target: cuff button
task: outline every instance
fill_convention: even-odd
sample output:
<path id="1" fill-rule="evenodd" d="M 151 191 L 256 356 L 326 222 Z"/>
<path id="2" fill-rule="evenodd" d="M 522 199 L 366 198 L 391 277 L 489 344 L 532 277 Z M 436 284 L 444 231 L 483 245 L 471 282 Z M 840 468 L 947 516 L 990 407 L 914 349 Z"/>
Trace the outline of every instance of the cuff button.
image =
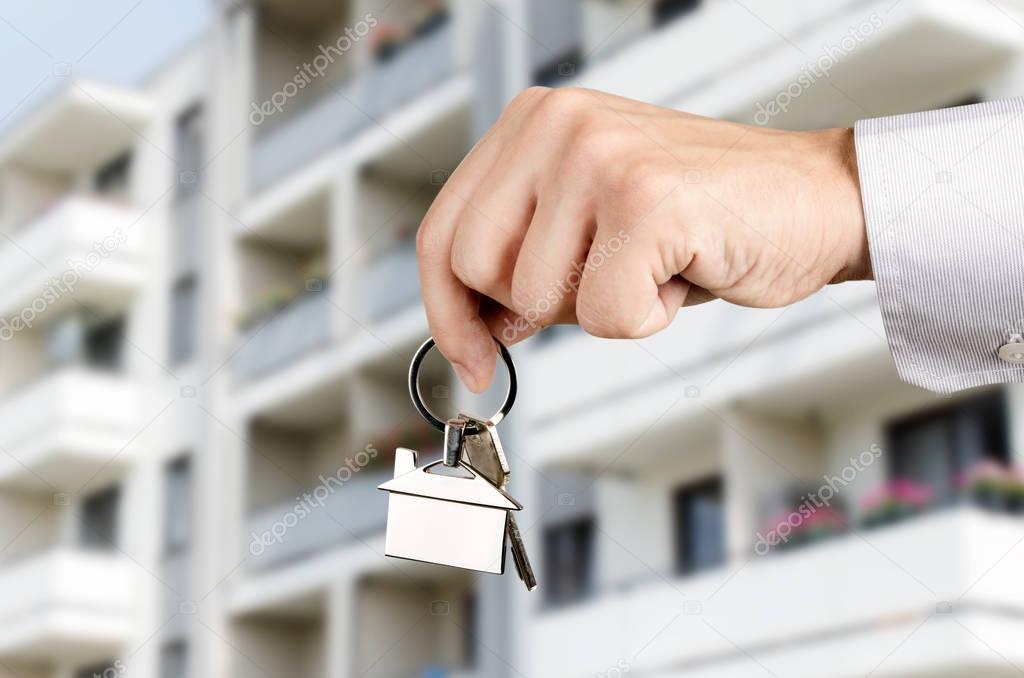
<path id="1" fill-rule="evenodd" d="M 1003 345 L 998 349 L 998 356 L 1004 361 L 1013 364 L 1024 365 L 1024 338 L 1016 334 L 1010 342 Z"/>

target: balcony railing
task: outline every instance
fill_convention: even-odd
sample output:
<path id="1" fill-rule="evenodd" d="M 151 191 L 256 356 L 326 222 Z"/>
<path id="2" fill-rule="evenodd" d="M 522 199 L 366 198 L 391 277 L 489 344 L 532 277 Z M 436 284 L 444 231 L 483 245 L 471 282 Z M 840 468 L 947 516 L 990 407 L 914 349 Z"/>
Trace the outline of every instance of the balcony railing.
<path id="1" fill-rule="evenodd" d="M 415 242 L 411 239 L 406 239 L 371 262 L 365 272 L 365 283 L 362 287 L 365 295 L 364 303 L 372 320 L 380 320 L 421 300 L 421 294 L 416 259 Z"/>
<path id="2" fill-rule="evenodd" d="M 452 73 L 454 66 L 452 25 L 444 25 L 411 44 L 385 63 L 378 64 L 332 91 L 325 94 L 303 111 L 272 129 L 255 141 L 252 162 L 251 188 L 254 193 L 263 190 L 275 181 L 310 161 L 327 149 L 343 142 L 442 81 Z"/>
<path id="3" fill-rule="evenodd" d="M 136 566 L 124 555 L 59 549 L 40 554 L 0 569 L 0 656 L 7 660 L 48 663 L 55 661 L 67 662 L 96 661 L 115 655 L 135 631 L 135 610 L 138 593 L 134 588 Z"/>
<path id="4" fill-rule="evenodd" d="M 136 212 L 124 204 L 89 195 L 70 195 L 42 209 L 18 228 L 17 246 L 9 242 L 0 244 L 0 315 L 23 317 L 11 326 L 16 331 L 23 325 L 37 322 L 41 313 L 54 314 L 58 309 L 71 307 L 73 300 L 97 309 L 120 308 L 141 284 L 144 272 L 142 226 L 135 226 Z"/>
<path id="5" fill-rule="evenodd" d="M 240 347 L 233 358 L 235 373 L 241 380 L 252 380 L 263 376 L 328 343 L 331 336 L 331 315 L 327 289 L 314 292 L 308 292 L 268 318 L 254 323 L 242 334 Z"/>
<path id="6" fill-rule="evenodd" d="M 308 488 L 307 492 L 312 498 L 304 510 L 298 511 L 294 499 L 260 510 L 251 516 L 248 523 L 247 550 L 252 569 L 263 570 L 312 556 L 329 548 L 348 543 L 382 531 L 386 523 L 387 495 L 376 488 L 392 476 L 391 471 L 376 471 L 364 470 L 341 485 L 323 483 L 323 489 Z M 321 505 L 316 497 L 326 491 L 327 495 Z"/>
<path id="7" fill-rule="evenodd" d="M 949 611 L 980 615 L 977 621 L 1013 634 L 1017 616 L 1024 614 L 1024 594 L 1015 581 L 1024 561 L 1024 554 L 1009 547 L 1019 541 L 1023 524 L 1019 517 L 996 515 L 965 506 L 929 514 L 857 535 L 850 534 L 776 557 L 757 557 L 682 580 L 667 574 L 602 594 L 581 605 L 547 613 L 537 619 L 526 639 L 534 650 L 524 674 L 583 675 L 600 673 L 622 656 L 644 655 L 631 666 L 638 673 L 662 674 L 670 667 L 725 661 L 738 647 L 758 655 L 760 647 L 805 663 L 827 644 L 829 657 L 842 658 L 842 665 L 830 666 L 830 675 L 865 675 L 880 661 L 872 654 L 851 650 L 865 647 L 862 635 L 889 625 L 906 624 L 892 632 L 903 638 L 926 617 L 945 611 L 940 601 L 948 601 Z M 974 661 L 969 635 L 958 661 Z M 879 657 L 892 649 L 887 640 L 879 642 Z M 781 667 L 769 666 L 774 674 L 792 675 Z M 926 655 L 930 652 L 921 646 L 913 655 Z M 994 655 L 993 665 L 1003 660 Z"/>
<path id="8" fill-rule="evenodd" d="M 0 456 L 0 483 L 31 489 L 51 490 L 55 488 L 74 491 L 98 471 L 110 472 L 124 465 L 131 456 L 127 451 L 119 453 L 144 424 L 142 391 L 134 380 L 125 375 L 94 370 L 79 365 L 60 368 L 4 397 L 0 407 L 0 445 L 7 453 Z"/>

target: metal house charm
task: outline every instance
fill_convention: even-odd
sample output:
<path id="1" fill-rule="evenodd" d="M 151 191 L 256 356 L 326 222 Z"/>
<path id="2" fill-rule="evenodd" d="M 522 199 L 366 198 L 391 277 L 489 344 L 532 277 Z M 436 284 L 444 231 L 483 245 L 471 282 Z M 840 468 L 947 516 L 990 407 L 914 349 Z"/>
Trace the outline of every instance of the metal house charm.
<path id="1" fill-rule="evenodd" d="M 466 464 L 458 465 L 459 475 L 441 474 L 440 461 L 416 468 L 416 451 L 400 448 L 396 450 L 395 477 L 379 487 L 390 493 L 387 524 L 385 553 L 389 556 L 500 574 L 504 572 L 508 511 L 521 510 L 521 505 Z"/>

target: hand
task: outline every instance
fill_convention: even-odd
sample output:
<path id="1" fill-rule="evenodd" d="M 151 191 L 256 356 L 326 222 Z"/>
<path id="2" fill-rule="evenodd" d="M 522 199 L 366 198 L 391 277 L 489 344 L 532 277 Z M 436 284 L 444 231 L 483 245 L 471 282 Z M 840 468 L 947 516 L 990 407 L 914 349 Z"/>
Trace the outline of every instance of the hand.
<path id="1" fill-rule="evenodd" d="M 463 382 L 476 393 L 490 385 L 495 367 L 493 336 L 512 344 L 553 323 L 577 323 L 593 336 L 638 339 L 667 327 L 680 307 L 720 298 L 743 306 L 776 307 L 796 302 L 830 283 L 871 277 L 852 131 L 789 132 L 718 121 L 590 90 L 531 88 L 518 96 L 452 175 L 424 218 L 416 239 L 421 281 L 431 333 Z"/>

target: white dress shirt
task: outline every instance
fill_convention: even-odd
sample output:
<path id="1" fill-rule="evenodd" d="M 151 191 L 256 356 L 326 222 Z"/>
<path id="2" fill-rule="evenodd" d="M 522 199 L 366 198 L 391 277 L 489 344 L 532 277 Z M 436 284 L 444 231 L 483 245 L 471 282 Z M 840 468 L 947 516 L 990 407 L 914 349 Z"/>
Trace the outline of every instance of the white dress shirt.
<path id="1" fill-rule="evenodd" d="M 950 392 L 980 385 L 1024 380 L 1024 120 L 1024 97 L 949 109 L 861 121 L 854 128 L 870 253 L 887 339 L 901 379 L 937 392 Z"/>

